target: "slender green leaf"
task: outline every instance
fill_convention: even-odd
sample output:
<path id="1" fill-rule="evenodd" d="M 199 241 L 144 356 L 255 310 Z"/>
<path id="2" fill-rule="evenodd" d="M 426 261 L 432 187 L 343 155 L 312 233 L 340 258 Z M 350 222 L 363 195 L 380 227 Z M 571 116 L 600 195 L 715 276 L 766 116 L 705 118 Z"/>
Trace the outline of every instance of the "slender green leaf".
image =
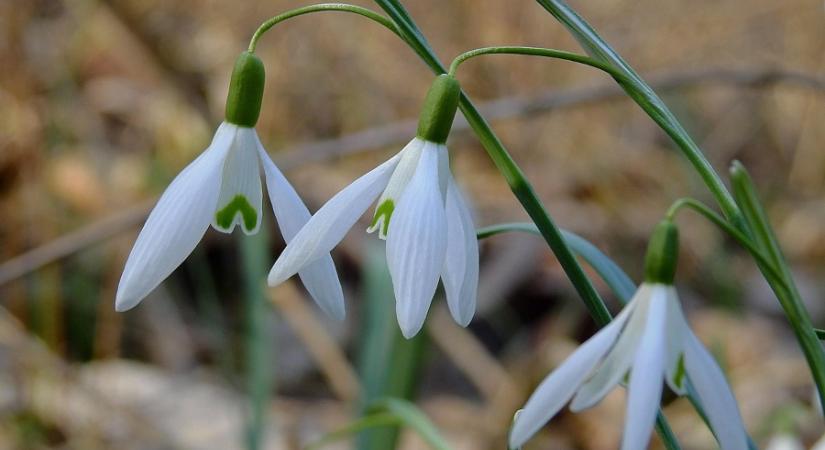
<path id="1" fill-rule="evenodd" d="M 820 400 L 825 405 L 825 354 L 814 329 L 808 311 L 794 282 L 792 274 L 783 254 L 777 239 L 759 199 L 756 189 L 751 178 L 742 164 L 736 161 L 731 168 L 731 177 L 735 199 L 742 211 L 748 228 L 759 249 L 767 255 L 773 265 L 773 269 L 778 270 L 784 283 L 780 284 L 772 281 L 769 275 L 771 267 L 757 259 L 757 263 L 774 291 L 799 342 L 818 388 Z"/>
<path id="2" fill-rule="evenodd" d="M 243 285 L 246 325 L 246 357 L 247 391 L 249 402 L 249 417 L 245 433 L 246 449 L 255 450 L 265 447 L 263 440 L 266 420 L 266 413 L 272 388 L 274 383 L 271 371 L 272 343 L 270 331 L 265 321 L 271 310 L 266 300 L 264 290 L 266 275 L 266 269 L 271 261 L 268 252 L 268 229 L 262 226 L 257 234 L 250 236 L 240 236 L 243 277 Z"/>

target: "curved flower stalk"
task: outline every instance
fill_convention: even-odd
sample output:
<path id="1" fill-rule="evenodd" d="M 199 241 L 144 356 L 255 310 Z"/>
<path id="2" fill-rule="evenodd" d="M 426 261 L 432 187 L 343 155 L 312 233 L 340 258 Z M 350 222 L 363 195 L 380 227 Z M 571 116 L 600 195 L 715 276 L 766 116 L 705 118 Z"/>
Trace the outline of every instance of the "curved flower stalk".
<path id="1" fill-rule="evenodd" d="M 609 324 L 584 343 L 539 385 L 515 420 L 510 436 L 510 448 L 519 448 L 570 401 L 570 410 L 576 412 L 589 408 L 603 399 L 611 390 L 629 377 L 625 427 L 621 448 L 627 450 L 647 448 L 661 399 L 663 379 L 674 392 L 680 395 L 686 394 L 686 377 L 691 381 L 722 450 L 748 450 L 748 441 L 736 401 L 719 366 L 689 327 L 683 314 L 673 282 L 678 245 L 676 227 L 666 220 L 658 227 L 651 240 L 646 261 L 646 279 L 619 315 Z"/>
<path id="2" fill-rule="evenodd" d="M 262 210 L 262 188 L 260 172 L 263 167 L 267 190 L 282 235 L 288 242 L 310 218 L 310 213 L 295 191 L 267 154 L 254 128 L 259 114 L 264 82 L 264 70 L 261 61 L 251 53 L 245 52 L 238 58 L 232 77 L 226 111 L 226 121 L 219 126 L 211 144 L 201 155 L 180 172 L 162 195 L 143 227 L 127 260 L 117 291 L 115 303 L 116 310 L 125 311 L 135 306 L 162 282 L 191 252 L 210 226 L 221 232 L 231 233 L 238 225 L 247 236 L 258 232 L 261 224 Z M 301 270 L 300 276 L 311 296 L 331 316 L 341 319 L 344 315 L 343 292 L 332 260 L 328 252 Z"/>
<path id="3" fill-rule="evenodd" d="M 428 94 L 419 124 L 417 136 L 395 156 L 356 180 L 329 200 L 296 235 L 273 265 L 268 278 L 269 285 L 277 285 L 328 253 L 378 198 L 373 220 L 367 232 L 377 231 L 379 237 L 387 240 L 386 253 L 396 299 L 397 318 L 403 335 L 409 339 L 421 330 L 440 278 L 444 286 L 450 311 L 455 321 L 465 327 L 475 313 L 479 258 L 475 230 L 470 212 L 451 174 L 445 142 L 456 111 L 460 89 L 454 77 L 444 75 L 437 77 Z"/>

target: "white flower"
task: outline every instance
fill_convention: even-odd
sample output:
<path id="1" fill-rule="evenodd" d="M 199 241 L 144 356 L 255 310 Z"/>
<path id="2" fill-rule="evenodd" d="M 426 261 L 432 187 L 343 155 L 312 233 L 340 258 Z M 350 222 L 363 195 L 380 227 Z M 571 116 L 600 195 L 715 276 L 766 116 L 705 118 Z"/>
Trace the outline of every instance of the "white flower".
<path id="1" fill-rule="evenodd" d="M 683 315 L 674 286 L 655 283 L 644 283 L 621 313 L 609 324 L 583 344 L 540 384 L 515 420 L 510 436 L 510 448 L 519 448 L 559 411 L 572 398 L 570 409 L 575 412 L 583 410 L 596 404 L 609 392 L 629 376 L 625 427 L 621 449 L 636 450 L 647 448 L 661 398 L 663 377 L 673 391 L 681 395 L 685 394 L 685 375 L 693 385 L 722 450 L 748 450 L 748 442 L 736 401 L 719 366 L 690 329 Z"/>
<path id="2" fill-rule="evenodd" d="M 398 154 L 358 179 L 331 198 L 307 223 L 287 246 L 270 271 L 268 281 L 270 285 L 277 285 L 328 253 L 380 195 L 374 218 L 368 231 L 378 231 L 379 236 L 386 239 L 386 253 L 396 299 L 397 318 L 403 335 L 408 338 L 414 336 L 422 326 L 440 278 L 443 282 L 451 315 L 460 325 L 466 326 L 474 315 L 478 280 L 478 247 L 471 215 L 450 172 L 446 146 L 416 137 Z"/>
<path id="3" fill-rule="evenodd" d="M 210 224 L 218 231 L 229 233 L 238 225 L 247 235 L 256 233 L 260 227 L 262 212 L 262 189 L 259 166 L 263 166 L 268 193 L 283 237 L 288 242 L 310 218 L 310 213 L 295 191 L 272 161 L 261 144 L 255 129 L 224 122 L 219 127 L 210 146 L 178 175 L 167 188 L 150 214 L 130 254 L 120 281 L 116 297 L 116 310 L 124 311 L 134 307 L 166 278 L 191 252 L 204 235 Z M 336 318 L 344 317 L 343 293 L 332 259 L 328 253 L 320 255 L 313 264 L 301 268 L 300 276 L 310 294 L 327 313 Z"/>

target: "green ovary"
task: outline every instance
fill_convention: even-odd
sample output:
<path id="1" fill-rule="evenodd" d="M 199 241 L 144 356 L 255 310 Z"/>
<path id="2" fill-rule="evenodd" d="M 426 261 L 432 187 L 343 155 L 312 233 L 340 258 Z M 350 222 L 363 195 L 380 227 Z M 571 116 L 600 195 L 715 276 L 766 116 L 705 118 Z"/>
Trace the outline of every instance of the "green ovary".
<path id="1" fill-rule="evenodd" d="M 387 199 L 379 205 L 375 212 L 373 219 L 368 230 L 370 231 L 374 231 L 380 222 L 379 236 L 386 238 L 391 216 L 394 210 L 394 203 L 391 199 Z"/>
<path id="2" fill-rule="evenodd" d="M 254 229 L 257 223 L 257 213 L 244 195 L 236 195 L 228 204 L 216 213 L 216 222 L 219 227 L 228 230 L 231 226 L 236 215 L 240 212 L 244 228 L 248 232 Z"/>

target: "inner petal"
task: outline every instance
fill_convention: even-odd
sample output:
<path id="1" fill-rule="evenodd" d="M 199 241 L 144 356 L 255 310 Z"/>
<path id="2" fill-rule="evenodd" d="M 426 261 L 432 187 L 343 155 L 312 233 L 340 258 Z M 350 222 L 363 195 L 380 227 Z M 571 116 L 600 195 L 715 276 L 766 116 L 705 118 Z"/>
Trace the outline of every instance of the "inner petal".
<path id="1" fill-rule="evenodd" d="M 684 349 L 685 333 L 689 331 L 685 329 L 685 322 L 683 314 L 675 288 L 671 286 L 661 288 L 666 290 L 667 308 L 667 324 L 666 328 L 667 338 L 667 345 L 666 378 L 668 384 L 675 393 L 683 396 L 686 392 L 686 388 L 684 384 L 685 373 L 684 356 Z"/>
<path id="2" fill-rule="evenodd" d="M 625 328 L 612 349 L 586 382 L 581 387 L 571 403 L 570 409 L 575 412 L 586 409 L 597 403 L 618 384 L 622 381 L 633 363 L 636 351 L 643 336 L 652 294 L 647 285 L 643 284 L 639 289 L 631 302 L 635 302 L 635 308 L 631 315 Z"/>
<path id="3" fill-rule="evenodd" d="M 415 138 L 406 146 L 400 151 L 401 158 L 398 164 L 394 170 L 386 187 L 382 194 L 379 198 L 372 222 L 367 229 L 368 234 L 378 230 L 379 238 L 386 239 L 389 227 L 390 219 L 401 195 L 415 172 L 421 153 L 423 147 L 425 142 L 417 138 Z"/>
<path id="4" fill-rule="evenodd" d="M 225 161 L 222 174 L 220 194 L 212 226 L 219 231 L 229 233 L 233 231 L 236 226 L 240 226 L 245 234 L 253 234 L 258 231 L 261 221 L 262 199 L 262 189 L 259 171 L 256 134 L 254 129 L 240 127 Z"/>

